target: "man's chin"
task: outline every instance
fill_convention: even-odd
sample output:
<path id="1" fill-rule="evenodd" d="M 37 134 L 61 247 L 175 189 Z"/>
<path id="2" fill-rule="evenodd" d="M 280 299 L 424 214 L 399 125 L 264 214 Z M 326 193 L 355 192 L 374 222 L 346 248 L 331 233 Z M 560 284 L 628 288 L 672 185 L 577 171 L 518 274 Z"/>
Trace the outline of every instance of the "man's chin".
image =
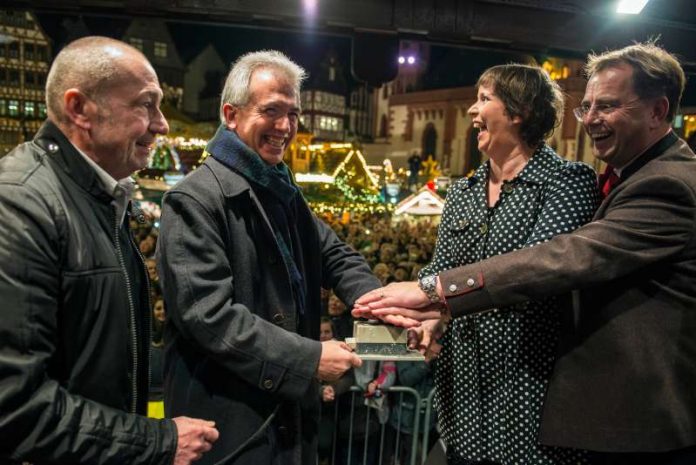
<path id="1" fill-rule="evenodd" d="M 273 166 L 279 164 L 283 159 L 284 154 L 284 150 L 263 150 L 259 152 L 259 154 L 266 164 Z"/>

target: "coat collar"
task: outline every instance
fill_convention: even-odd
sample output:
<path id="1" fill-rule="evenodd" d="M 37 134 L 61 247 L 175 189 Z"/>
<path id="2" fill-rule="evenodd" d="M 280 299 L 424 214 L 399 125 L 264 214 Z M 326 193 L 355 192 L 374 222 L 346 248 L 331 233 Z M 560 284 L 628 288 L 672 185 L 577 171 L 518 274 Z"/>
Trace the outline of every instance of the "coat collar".
<path id="1" fill-rule="evenodd" d="M 94 169 L 85 161 L 83 157 L 69 140 L 55 124 L 48 119 L 38 131 L 34 138 L 34 143 L 41 147 L 73 181 L 88 192 L 104 202 L 111 202 L 112 196 L 104 190 L 102 183 Z"/>

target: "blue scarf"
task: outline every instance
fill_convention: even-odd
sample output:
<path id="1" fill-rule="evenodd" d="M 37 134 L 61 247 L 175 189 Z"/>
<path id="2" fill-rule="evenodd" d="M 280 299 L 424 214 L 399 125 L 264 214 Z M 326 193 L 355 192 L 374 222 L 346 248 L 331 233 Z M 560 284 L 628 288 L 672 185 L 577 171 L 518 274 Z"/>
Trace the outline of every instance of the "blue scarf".
<path id="1" fill-rule="evenodd" d="M 292 248 L 294 243 L 296 249 L 300 247 L 299 236 L 295 223 L 296 202 L 304 201 L 298 187 L 293 183 L 289 170 L 283 162 L 273 166 L 266 164 L 261 157 L 244 143 L 234 131 L 228 129 L 225 125 L 221 125 L 206 147 L 206 151 L 215 159 L 242 176 L 250 183 L 272 225 L 274 235 L 279 246 L 284 263 L 288 272 L 299 313 L 304 314 L 306 302 L 306 289 L 303 276 L 296 263 Z M 301 259 L 301 251 L 297 250 L 295 256 Z"/>

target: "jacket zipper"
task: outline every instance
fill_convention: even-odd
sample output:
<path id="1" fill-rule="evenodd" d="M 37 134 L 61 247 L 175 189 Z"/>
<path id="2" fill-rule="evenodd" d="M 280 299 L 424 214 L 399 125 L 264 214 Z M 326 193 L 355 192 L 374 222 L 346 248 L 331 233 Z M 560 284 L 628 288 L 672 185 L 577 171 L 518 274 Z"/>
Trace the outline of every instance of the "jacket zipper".
<path id="1" fill-rule="evenodd" d="M 152 342 L 152 304 L 151 285 L 147 268 L 144 257 L 140 251 L 138 246 L 135 242 L 129 226 L 128 229 L 130 242 L 134 248 L 138 257 L 144 273 L 147 299 L 147 308 L 148 310 L 145 317 L 144 327 L 146 346 L 148 365 L 148 376 L 147 380 L 148 392 L 151 385 L 152 373 L 150 361 L 151 360 Z M 140 213 L 135 214 L 136 220 L 139 224 L 144 224 L 145 222 Z M 136 208 L 138 207 L 131 207 L 131 210 Z"/>
<path id="2" fill-rule="evenodd" d="M 132 390 L 131 409 L 131 413 L 136 413 L 137 407 L 137 385 L 138 363 L 137 332 L 135 317 L 135 309 L 130 280 L 125 263 L 119 237 L 120 226 L 116 206 L 113 207 L 114 217 L 114 241 L 118 259 L 125 279 L 129 308 L 131 338 L 132 360 L 132 380 L 131 384 Z"/>

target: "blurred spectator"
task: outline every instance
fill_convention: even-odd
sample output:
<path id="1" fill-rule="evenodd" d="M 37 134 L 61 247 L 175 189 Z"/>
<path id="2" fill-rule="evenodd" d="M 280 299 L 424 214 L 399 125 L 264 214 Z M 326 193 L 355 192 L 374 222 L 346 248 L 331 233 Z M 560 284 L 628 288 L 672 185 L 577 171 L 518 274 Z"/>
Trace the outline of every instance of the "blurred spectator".
<path id="1" fill-rule="evenodd" d="M 385 285 L 392 281 L 392 275 L 390 269 L 388 265 L 382 262 L 375 264 L 373 270 L 373 274 L 381 281 L 383 285 Z"/>
<path id="2" fill-rule="evenodd" d="M 146 258 L 150 258 L 154 257 L 155 252 L 157 243 L 157 237 L 156 233 L 152 232 L 141 241 L 140 240 L 139 249 L 142 255 Z"/>
<path id="3" fill-rule="evenodd" d="M 158 282 L 158 277 L 156 267 L 156 260 L 153 258 L 147 258 L 145 261 L 149 278 L 151 283 Z"/>
<path id="4" fill-rule="evenodd" d="M 320 333 L 319 340 L 322 342 L 334 339 L 334 334 L 333 325 L 331 319 L 327 317 L 322 317 L 320 321 Z"/>
<path id="5" fill-rule="evenodd" d="M 345 304 L 332 292 L 329 297 L 328 310 L 328 314 L 333 327 L 333 334 L 335 339 L 343 340 L 347 337 L 351 337 L 353 332 L 353 319 L 351 315 L 347 310 Z"/>
<path id="6" fill-rule="evenodd" d="M 153 306 L 152 331 L 152 343 L 157 346 L 161 348 L 163 341 L 163 333 L 166 317 L 164 302 L 161 297 L 156 300 Z"/>

